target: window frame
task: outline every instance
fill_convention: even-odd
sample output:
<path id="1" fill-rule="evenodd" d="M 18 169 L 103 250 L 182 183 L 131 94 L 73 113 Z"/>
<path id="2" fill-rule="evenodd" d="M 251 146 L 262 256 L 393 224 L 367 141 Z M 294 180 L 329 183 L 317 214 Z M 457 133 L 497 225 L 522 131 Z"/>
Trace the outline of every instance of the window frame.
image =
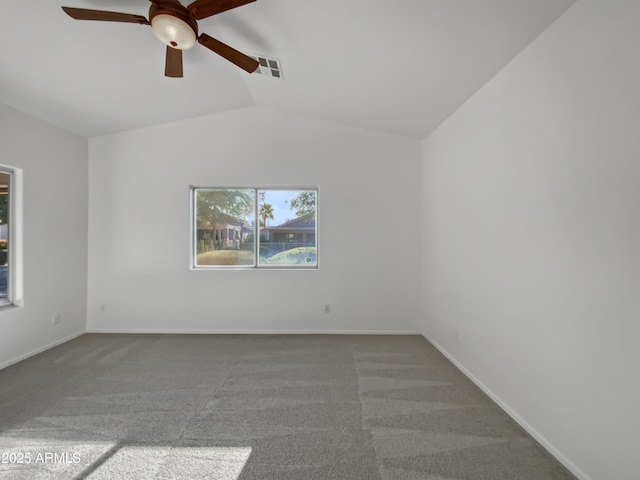
<path id="1" fill-rule="evenodd" d="M 208 186 L 190 185 L 189 190 L 190 237 L 189 260 L 190 270 L 318 270 L 320 265 L 318 220 L 319 214 L 319 190 L 317 186 L 272 186 L 266 187 L 244 186 Z M 198 190 L 252 190 L 254 195 L 253 220 L 254 225 L 253 244 L 254 263 L 250 265 L 196 265 L 198 235 L 197 230 L 197 214 L 196 195 Z M 259 238 L 260 234 L 259 215 L 259 192 L 265 191 L 311 191 L 315 192 L 316 203 L 315 208 L 315 223 L 314 242 L 316 250 L 316 261 L 314 265 L 299 264 L 277 265 L 279 264 L 259 265 Z"/>

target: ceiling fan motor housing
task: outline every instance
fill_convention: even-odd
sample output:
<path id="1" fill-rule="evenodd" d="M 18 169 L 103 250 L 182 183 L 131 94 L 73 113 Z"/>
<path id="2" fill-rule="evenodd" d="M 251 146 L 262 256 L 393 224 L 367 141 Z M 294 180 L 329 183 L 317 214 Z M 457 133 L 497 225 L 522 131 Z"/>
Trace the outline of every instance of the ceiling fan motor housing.
<path id="1" fill-rule="evenodd" d="M 192 18 L 187 9 L 178 0 L 158 0 L 152 2 L 149 12 L 149 19 L 154 34 L 165 44 L 173 48 L 182 50 L 191 48 L 195 45 L 198 35 L 198 28 L 196 20 Z"/>

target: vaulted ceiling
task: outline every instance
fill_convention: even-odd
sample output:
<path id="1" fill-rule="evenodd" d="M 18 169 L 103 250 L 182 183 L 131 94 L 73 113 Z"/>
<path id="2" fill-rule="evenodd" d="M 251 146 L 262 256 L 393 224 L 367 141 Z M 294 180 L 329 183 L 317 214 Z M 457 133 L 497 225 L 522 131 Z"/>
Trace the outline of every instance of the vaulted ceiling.
<path id="1" fill-rule="evenodd" d="M 148 15 L 149 0 L 6 0 L 0 16 L 0 101 L 71 131 L 89 137 L 255 105 L 265 106 L 353 126 L 420 139 L 424 138 L 569 7 L 576 0 L 261 0 L 199 21 L 200 30 L 245 53 L 278 59 L 282 64 L 283 79 L 247 73 L 198 44 L 184 53 L 184 79 L 164 77 L 164 48 L 147 25 L 72 20 L 61 9 L 61 5 Z"/>

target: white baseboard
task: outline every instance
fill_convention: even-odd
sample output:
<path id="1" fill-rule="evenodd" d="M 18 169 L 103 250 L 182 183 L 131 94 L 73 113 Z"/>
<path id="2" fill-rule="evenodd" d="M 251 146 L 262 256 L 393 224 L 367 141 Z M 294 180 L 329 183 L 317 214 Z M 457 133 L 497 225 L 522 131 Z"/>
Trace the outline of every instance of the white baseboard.
<path id="1" fill-rule="evenodd" d="M 430 343 L 439 351 L 470 380 L 479 388 L 517 423 L 568 470 L 580 480 L 593 480 L 572 462 L 550 442 L 538 432 L 523 418 L 460 363 L 448 352 L 430 337 L 423 333 L 424 338 Z"/>
<path id="2" fill-rule="evenodd" d="M 42 347 L 40 347 L 27 353 L 14 358 L 0 365 L 0 370 L 33 356 L 38 354 L 69 341 L 82 335 L 86 333 L 86 331 L 82 330 L 62 339 L 53 342 Z"/>
<path id="3" fill-rule="evenodd" d="M 423 335 L 417 331 L 400 331 L 341 330 L 227 330 L 205 329 L 101 329 L 97 329 L 88 329 L 86 333 L 123 334 L 214 334 L 223 335 L 227 334 L 232 335 L 250 334 L 263 335 L 368 335 Z"/>

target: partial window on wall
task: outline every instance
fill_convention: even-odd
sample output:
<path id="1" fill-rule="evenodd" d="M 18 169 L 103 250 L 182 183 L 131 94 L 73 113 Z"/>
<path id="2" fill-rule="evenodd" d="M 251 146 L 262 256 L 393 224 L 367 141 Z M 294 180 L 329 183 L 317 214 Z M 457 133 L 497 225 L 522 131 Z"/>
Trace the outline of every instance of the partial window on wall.
<path id="1" fill-rule="evenodd" d="M 317 189 L 279 189 L 192 187 L 191 192 L 192 209 L 191 230 L 192 245 L 191 252 L 191 268 L 317 268 Z"/>
<path id="2" fill-rule="evenodd" d="M 10 240 L 11 225 L 12 197 L 12 173 L 4 169 L 0 168 L 0 306 L 8 305 L 12 303 L 12 296 L 13 292 L 12 283 L 12 267 L 11 262 L 12 256 L 10 253 L 12 246 Z"/>

